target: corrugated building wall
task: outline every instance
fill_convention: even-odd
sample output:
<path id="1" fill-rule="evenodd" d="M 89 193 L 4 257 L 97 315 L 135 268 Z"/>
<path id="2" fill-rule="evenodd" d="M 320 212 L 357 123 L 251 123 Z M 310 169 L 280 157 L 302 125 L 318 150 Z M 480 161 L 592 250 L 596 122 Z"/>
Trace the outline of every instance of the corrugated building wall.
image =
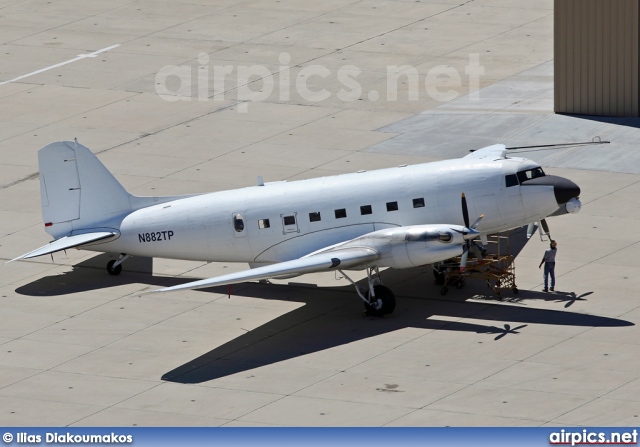
<path id="1" fill-rule="evenodd" d="M 640 0 L 555 0 L 554 29 L 555 38 L 554 45 L 555 113 L 565 113 L 610 116 L 640 116 L 639 69 L 640 45 Z"/>

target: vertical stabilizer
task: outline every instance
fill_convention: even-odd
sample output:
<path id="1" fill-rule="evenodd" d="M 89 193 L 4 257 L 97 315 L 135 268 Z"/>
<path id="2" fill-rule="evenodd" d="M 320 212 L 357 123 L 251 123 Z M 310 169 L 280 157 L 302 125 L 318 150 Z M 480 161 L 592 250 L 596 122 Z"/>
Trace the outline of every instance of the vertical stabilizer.
<path id="1" fill-rule="evenodd" d="M 42 212 L 47 232 L 56 238 L 70 234 L 74 230 L 82 230 L 100 227 L 108 227 L 112 219 L 131 210 L 130 195 L 90 150 L 76 142 L 57 142 L 46 146 L 38 152 L 40 179 Z"/>

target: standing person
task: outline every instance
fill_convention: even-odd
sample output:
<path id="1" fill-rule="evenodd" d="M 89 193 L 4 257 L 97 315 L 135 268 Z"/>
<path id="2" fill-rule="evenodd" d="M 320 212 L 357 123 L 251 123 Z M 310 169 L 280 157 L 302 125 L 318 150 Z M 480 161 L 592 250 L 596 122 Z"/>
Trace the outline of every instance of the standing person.
<path id="1" fill-rule="evenodd" d="M 555 240 L 551 240 L 549 249 L 545 251 L 543 258 L 539 266 L 540 269 L 544 263 L 544 272 L 543 276 L 544 280 L 544 287 L 543 291 L 546 292 L 548 291 L 548 276 L 551 275 L 551 285 L 550 290 L 554 292 L 555 282 L 555 261 L 557 249 L 557 244 Z"/>

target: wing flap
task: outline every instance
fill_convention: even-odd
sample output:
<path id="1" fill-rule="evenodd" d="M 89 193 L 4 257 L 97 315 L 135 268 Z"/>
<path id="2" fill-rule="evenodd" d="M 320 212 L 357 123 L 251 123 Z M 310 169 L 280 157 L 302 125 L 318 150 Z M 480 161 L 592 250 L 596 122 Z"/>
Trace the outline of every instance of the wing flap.
<path id="1" fill-rule="evenodd" d="M 71 236 L 65 236 L 37 249 L 9 261 L 10 262 L 23 259 L 27 259 L 52 253 L 59 251 L 76 247 L 111 237 L 119 234 L 115 232 L 104 231 L 102 232 L 94 232 Z"/>
<path id="2" fill-rule="evenodd" d="M 330 251 L 266 266 L 234 273 L 151 291 L 146 293 L 161 292 L 166 292 L 189 289 L 196 289 L 233 284 L 245 281 L 269 279 L 284 276 L 351 268 L 365 265 L 378 259 L 380 254 L 375 250 L 365 247 L 352 248 Z"/>

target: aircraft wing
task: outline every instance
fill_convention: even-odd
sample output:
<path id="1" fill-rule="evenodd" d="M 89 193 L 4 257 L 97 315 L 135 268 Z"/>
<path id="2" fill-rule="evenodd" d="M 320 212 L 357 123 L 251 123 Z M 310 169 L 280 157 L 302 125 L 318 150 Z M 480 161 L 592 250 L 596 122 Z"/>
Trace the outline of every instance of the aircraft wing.
<path id="1" fill-rule="evenodd" d="M 337 249 L 307 256 L 300 258 L 257 268 L 192 282 L 175 286 L 154 290 L 146 293 L 161 292 L 167 292 L 188 289 L 196 289 L 233 284 L 245 281 L 275 278 L 282 276 L 295 275 L 316 272 L 330 271 L 338 269 L 346 269 L 366 265 L 378 259 L 380 255 L 375 249 L 364 247 Z"/>
<path id="2" fill-rule="evenodd" d="M 71 236 L 65 236 L 37 249 L 9 261 L 7 262 L 12 262 L 16 260 L 27 259 L 52 253 L 59 251 L 76 247 L 111 237 L 118 234 L 117 232 L 104 231 L 100 232 L 95 232 Z"/>

